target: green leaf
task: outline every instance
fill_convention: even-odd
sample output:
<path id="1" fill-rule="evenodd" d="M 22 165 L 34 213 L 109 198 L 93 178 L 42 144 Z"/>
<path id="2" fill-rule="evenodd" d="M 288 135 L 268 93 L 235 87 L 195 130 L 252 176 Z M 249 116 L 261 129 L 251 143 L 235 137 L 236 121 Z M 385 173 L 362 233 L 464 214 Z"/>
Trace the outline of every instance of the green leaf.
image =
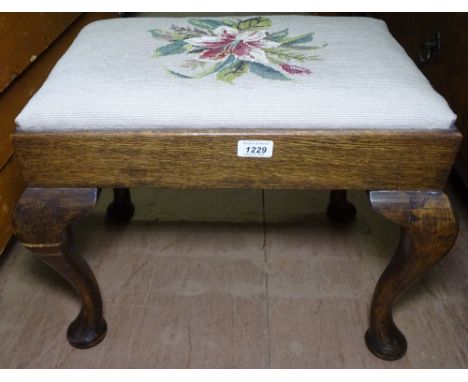
<path id="1" fill-rule="evenodd" d="M 159 29 L 149 30 L 153 38 L 159 39 L 163 39 L 169 41 L 174 41 L 183 40 L 190 37 L 194 37 L 192 36 L 188 36 L 187 33 L 182 33 L 175 31 L 163 31 Z"/>
<path id="2" fill-rule="evenodd" d="M 206 49 L 204 48 L 196 47 L 192 47 L 191 49 L 186 52 L 191 53 L 200 53 L 204 51 Z"/>
<path id="3" fill-rule="evenodd" d="M 169 41 L 173 41 L 184 40 L 188 38 L 199 37 L 204 35 L 208 35 L 208 32 L 197 29 L 186 28 L 182 27 L 172 26 L 170 30 L 165 30 L 157 29 L 149 30 L 153 38 L 159 39 L 163 39 Z"/>
<path id="4" fill-rule="evenodd" d="M 235 29 L 237 29 L 237 28 L 239 21 L 235 19 L 231 18 L 224 18 L 220 20 L 224 26 L 225 25 L 231 27 Z"/>
<path id="5" fill-rule="evenodd" d="M 188 76 L 174 71 L 169 69 L 166 69 L 167 72 L 181 78 L 188 79 L 192 79 L 193 77 Z"/>
<path id="6" fill-rule="evenodd" d="M 328 44 L 326 43 L 320 46 L 309 46 L 295 45 L 289 48 L 296 50 L 315 50 L 323 48 L 328 46 Z"/>
<path id="7" fill-rule="evenodd" d="M 265 52 L 266 56 L 269 62 L 276 65 L 279 65 L 283 63 L 283 60 L 274 55 L 267 51 Z"/>
<path id="8" fill-rule="evenodd" d="M 305 34 L 294 37 L 284 39 L 282 45 L 280 46 L 288 46 L 305 43 L 310 42 L 313 40 L 313 33 L 307 33 L 309 34 Z"/>
<path id="9" fill-rule="evenodd" d="M 217 79 L 222 81 L 227 82 L 232 84 L 235 79 L 239 77 L 248 72 L 248 65 L 247 63 L 243 61 L 237 60 L 231 65 L 218 72 L 217 77 Z"/>
<path id="10" fill-rule="evenodd" d="M 269 27 L 273 24 L 272 23 L 270 19 L 266 17 L 253 17 L 255 18 L 251 18 L 244 20 L 240 21 L 237 26 L 239 30 L 257 29 Z"/>
<path id="11" fill-rule="evenodd" d="M 280 31 L 273 33 L 268 33 L 265 39 L 277 42 L 282 42 L 284 38 L 286 38 L 287 37 L 289 32 L 287 28 Z"/>
<path id="12" fill-rule="evenodd" d="M 154 57 L 158 57 L 170 55 L 183 53 L 186 52 L 187 47 L 188 48 L 192 46 L 191 45 L 182 40 L 178 40 L 180 41 L 175 41 L 167 45 L 158 48 L 154 51 L 153 56 Z"/>
<path id="13" fill-rule="evenodd" d="M 224 68 L 230 65 L 235 61 L 235 57 L 231 54 L 225 61 L 218 63 L 203 71 L 199 73 L 194 76 L 190 76 L 183 74 L 167 69 L 166 70 L 170 73 L 179 77 L 189 79 L 199 79 L 214 73 L 218 72 Z"/>
<path id="14" fill-rule="evenodd" d="M 224 68 L 232 64 L 235 60 L 235 59 L 234 55 L 230 55 L 225 61 L 218 63 L 204 71 L 196 75 L 195 78 L 201 78 L 206 76 L 210 74 L 218 72 Z"/>
<path id="15" fill-rule="evenodd" d="M 266 54 L 268 58 L 273 62 L 274 62 L 276 56 L 279 60 L 284 60 L 288 61 L 292 60 L 303 61 L 307 61 L 318 60 L 320 56 L 313 56 L 307 55 L 301 52 L 295 52 L 289 49 L 273 48 L 265 49 L 264 50 Z"/>
<path id="16" fill-rule="evenodd" d="M 199 28 L 211 30 L 215 29 L 220 26 L 227 25 L 222 20 L 210 19 L 189 19 L 188 22 L 192 25 Z"/>
<path id="17" fill-rule="evenodd" d="M 165 32 L 159 29 L 152 29 L 154 30 L 150 30 L 147 32 L 151 33 L 152 37 L 155 38 L 166 38 L 166 36 Z"/>
<path id="18" fill-rule="evenodd" d="M 268 66 L 258 63 L 253 62 L 249 62 L 249 67 L 251 72 L 258 75 L 259 76 L 266 79 L 278 80 L 289 81 L 290 79 L 282 73 L 279 71 Z"/>

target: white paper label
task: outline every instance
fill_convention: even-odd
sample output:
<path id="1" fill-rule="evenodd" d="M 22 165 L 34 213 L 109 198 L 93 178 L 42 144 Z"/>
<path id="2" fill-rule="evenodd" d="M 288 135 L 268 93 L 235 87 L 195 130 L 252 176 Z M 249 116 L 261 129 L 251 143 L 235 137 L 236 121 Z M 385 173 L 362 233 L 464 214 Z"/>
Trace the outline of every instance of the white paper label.
<path id="1" fill-rule="evenodd" d="M 238 157 L 268 158 L 272 157 L 273 151 L 273 141 L 261 140 L 262 141 L 250 140 L 239 140 L 238 142 L 237 153 Z"/>

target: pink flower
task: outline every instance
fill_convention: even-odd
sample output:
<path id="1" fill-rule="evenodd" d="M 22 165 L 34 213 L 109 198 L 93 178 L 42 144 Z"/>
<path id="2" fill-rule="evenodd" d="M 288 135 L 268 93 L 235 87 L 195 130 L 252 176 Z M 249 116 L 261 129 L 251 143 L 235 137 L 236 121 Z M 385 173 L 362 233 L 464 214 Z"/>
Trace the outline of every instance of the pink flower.
<path id="1" fill-rule="evenodd" d="M 282 69 L 291 74 L 311 74 L 311 72 L 309 69 L 305 68 L 295 65 L 284 63 L 280 64 L 280 65 Z"/>
<path id="2" fill-rule="evenodd" d="M 205 50 L 197 57 L 202 60 L 215 61 L 223 60 L 231 54 L 243 60 L 258 62 L 267 64 L 268 62 L 266 55 L 263 49 L 268 48 L 274 48 L 281 44 L 265 39 L 266 35 L 264 31 L 240 31 L 227 26 L 221 26 L 213 30 L 214 36 L 203 36 L 184 40 L 195 47 L 203 48 Z"/>

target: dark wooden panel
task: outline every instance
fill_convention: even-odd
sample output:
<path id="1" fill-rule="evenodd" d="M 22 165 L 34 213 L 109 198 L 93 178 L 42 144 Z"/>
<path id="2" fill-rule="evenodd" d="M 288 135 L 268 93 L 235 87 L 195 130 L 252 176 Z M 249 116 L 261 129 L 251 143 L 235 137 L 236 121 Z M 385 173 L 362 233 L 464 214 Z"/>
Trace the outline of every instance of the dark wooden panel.
<path id="1" fill-rule="evenodd" d="M 328 189 L 443 189 L 461 138 L 456 130 L 426 132 L 408 131 L 369 131 L 349 130 L 299 131 L 256 131 L 238 130 L 198 131 L 185 131 L 98 132 L 27 134 L 18 134 L 15 138 L 16 151 L 21 161 L 28 185 L 42 187 L 112 187 L 135 186 L 231 188 L 305 188 Z M 241 139 L 269 139 L 274 141 L 273 158 L 237 158 L 237 141 Z"/>
<path id="2" fill-rule="evenodd" d="M 0 72 L 0 93 L 46 49 L 58 37 L 69 27 L 69 25 L 79 17 L 80 13 L 30 13 L 0 13 L 0 61 L 2 64 L 2 68 Z"/>
<path id="3" fill-rule="evenodd" d="M 24 184 L 20 174 L 19 167 L 15 157 L 13 156 L 0 173 L 0 255 L 13 233 L 12 220 L 13 209 L 16 202 L 24 189 Z"/>

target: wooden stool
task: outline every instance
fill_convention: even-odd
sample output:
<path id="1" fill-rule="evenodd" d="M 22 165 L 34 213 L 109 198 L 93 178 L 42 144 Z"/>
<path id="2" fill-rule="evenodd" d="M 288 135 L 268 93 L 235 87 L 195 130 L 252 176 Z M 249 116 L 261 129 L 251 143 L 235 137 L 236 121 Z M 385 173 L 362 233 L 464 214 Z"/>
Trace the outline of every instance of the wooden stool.
<path id="1" fill-rule="evenodd" d="M 95 346 L 106 334 L 99 288 L 90 268 L 77 252 L 68 226 L 91 211 L 102 187 L 113 187 L 115 198 L 107 213 L 112 219 L 129 220 L 134 211 L 128 187 L 155 187 L 328 189 L 332 190 L 328 212 L 331 219 L 347 222 L 355 216 L 355 209 L 346 199 L 346 190 L 368 190 L 373 209 L 403 228 L 399 248 L 376 286 L 371 308 L 370 326 L 364 338 L 370 351 L 380 358 L 392 360 L 402 357 L 407 349 L 406 339 L 392 320 L 392 306 L 397 298 L 450 250 L 457 236 L 457 221 L 443 189 L 462 138 L 454 126 L 455 116 L 443 98 L 437 94 L 379 20 L 355 17 L 267 16 L 235 18 L 135 18 L 100 21 L 85 27 L 43 86 L 17 118 L 18 129 L 13 139 L 28 187 L 16 207 L 14 219 L 18 239 L 74 286 L 82 301 L 82 310 L 67 331 L 71 345 L 81 348 Z"/>

